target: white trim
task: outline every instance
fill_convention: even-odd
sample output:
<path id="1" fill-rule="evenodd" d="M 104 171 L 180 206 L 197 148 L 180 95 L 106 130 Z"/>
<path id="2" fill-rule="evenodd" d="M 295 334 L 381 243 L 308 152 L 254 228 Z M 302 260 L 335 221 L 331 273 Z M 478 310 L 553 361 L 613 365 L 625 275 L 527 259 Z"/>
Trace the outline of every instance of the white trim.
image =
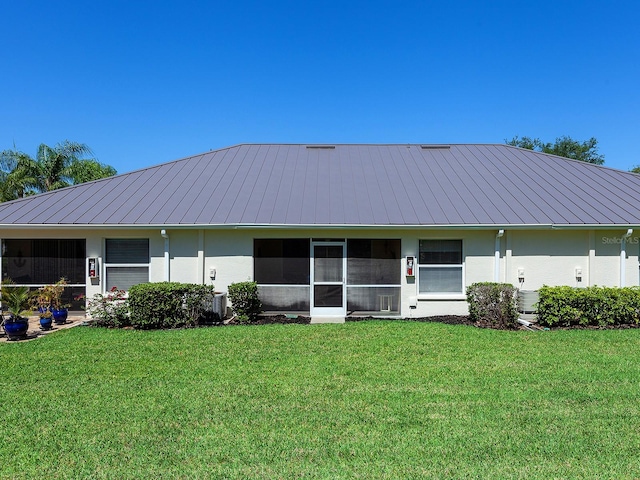
<path id="1" fill-rule="evenodd" d="M 310 241 L 310 315 L 320 317 L 340 316 L 344 317 L 347 311 L 346 284 L 346 270 L 347 266 L 346 249 L 347 243 L 345 239 L 342 241 Z M 316 246 L 340 246 L 342 249 L 342 281 L 328 282 L 316 282 L 315 277 L 314 258 Z M 342 307 L 314 307 L 315 302 L 314 293 L 316 285 L 333 285 L 342 287 Z"/>
<path id="2" fill-rule="evenodd" d="M 51 284 L 49 283 L 29 284 L 15 283 L 10 285 L 12 286 L 19 287 L 31 287 L 29 288 L 42 287 L 47 285 Z M 85 287 L 88 285 L 84 284 L 65 284 L 64 286 L 65 288 L 69 287 L 69 288 L 73 287 L 74 288 Z"/>
<path id="3" fill-rule="evenodd" d="M 466 300 L 467 298 L 465 294 L 453 293 L 448 295 L 443 293 L 439 294 L 435 294 L 418 294 L 417 298 L 420 302 L 420 300 Z"/>
<path id="4" fill-rule="evenodd" d="M 458 299 L 458 297 L 466 298 L 465 290 L 466 280 L 466 269 L 464 252 L 465 250 L 465 239 L 461 238 L 423 238 L 418 239 L 418 250 L 416 269 L 416 293 L 418 299 Z M 456 240 L 461 242 L 461 264 L 420 264 L 420 240 Z M 422 268 L 434 269 L 455 268 L 461 268 L 461 288 L 460 292 L 436 292 L 420 293 L 420 272 Z"/>
<path id="5" fill-rule="evenodd" d="M 167 234 L 165 229 L 161 229 L 161 235 L 164 240 L 164 281 L 169 283 L 170 279 L 170 239 L 168 234 Z"/>
<path id="6" fill-rule="evenodd" d="M 500 229 L 496 235 L 495 243 L 494 274 L 494 282 L 500 282 L 500 263 L 501 243 L 501 239 L 505 233 L 504 229 Z"/>
<path id="7" fill-rule="evenodd" d="M 340 230 L 347 229 L 352 230 L 367 229 L 384 230 L 382 229 L 409 230 L 419 229 L 424 230 L 440 230 L 445 229 L 466 230 L 520 229 L 535 230 L 551 229 L 566 230 L 586 230 L 590 229 L 603 230 L 608 230 L 620 228 L 640 228 L 640 224 L 581 224 L 577 225 L 537 224 L 427 224 L 423 225 L 417 224 L 358 224 L 354 225 L 348 224 L 205 224 L 109 224 L 96 225 L 92 224 L 0 224 L 0 228 L 7 229 L 69 229 L 112 230 L 121 228 L 146 230 L 160 228 L 182 229 L 186 230 L 193 229 L 287 229 L 295 230 L 300 229 L 329 229 Z"/>
<path id="8" fill-rule="evenodd" d="M 586 284 L 588 286 L 593 286 L 593 277 L 592 273 L 595 268 L 596 262 L 596 250 L 595 235 L 595 231 L 591 230 L 589 233 L 589 252 Z M 583 277 L 583 281 L 585 280 Z"/>
<path id="9" fill-rule="evenodd" d="M 207 283 L 207 280 L 205 266 L 205 247 L 204 230 L 200 229 L 198 232 L 198 247 L 197 266 L 199 274 L 199 280 L 203 285 Z"/>
<path id="10" fill-rule="evenodd" d="M 625 287 L 626 281 L 626 246 L 627 240 L 633 233 L 633 229 L 629 228 L 625 234 L 621 236 L 620 251 L 620 286 L 621 288 Z"/>
<path id="11" fill-rule="evenodd" d="M 107 293 L 107 285 L 108 281 L 107 270 L 109 268 L 147 268 L 148 280 L 149 281 L 151 273 L 151 251 L 150 238 L 142 236 L 140 237 L 123 237 L 114 236 L 110 237 L 106 237 L 102 238 L 102 248 L 105 261 L 101 262 L 101 275 L 102 279 L 100 287 L 103 294 Z M 145 263 L 107 263 L 106 260 L 107 256 L 106 247 L 107 240 L 138 240 L 141 239 L 147 239 L 149 251 L 148 252 L 149 262 Z"/>

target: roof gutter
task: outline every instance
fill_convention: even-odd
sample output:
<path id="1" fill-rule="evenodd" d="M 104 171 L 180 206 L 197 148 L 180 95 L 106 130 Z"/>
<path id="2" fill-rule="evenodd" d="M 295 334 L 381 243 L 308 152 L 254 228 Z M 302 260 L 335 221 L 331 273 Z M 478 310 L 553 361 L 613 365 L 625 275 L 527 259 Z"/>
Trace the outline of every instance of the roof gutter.
<path id="1" fill-rule="evenodd" d="M 568 225 L 544 224 L 476 224 L 472 225 L 460 224 L 376 224 L 299 224 L 295 225 L 289 224 L 152 224 L 145 225 L 135 224 L 105 224 L 101 225 L 81 224 L 0 224 L 0 229 L 8 230 L 29 229 L 46 230 L 66 229 L 111 230 L 115 228 L 125 228 L 143 230 L 161 228 L 182 229 L 186 230 L 191 229 L 290 229 L 295 230 L 308 229 L 364 230 L 381 229 L 434 230 L 450 229 L 459 230 L 492 230 L 496 229 L 523 230 L 608 230 L 624 228 L 640 228 L 640 224 L 590 224 Z"/>

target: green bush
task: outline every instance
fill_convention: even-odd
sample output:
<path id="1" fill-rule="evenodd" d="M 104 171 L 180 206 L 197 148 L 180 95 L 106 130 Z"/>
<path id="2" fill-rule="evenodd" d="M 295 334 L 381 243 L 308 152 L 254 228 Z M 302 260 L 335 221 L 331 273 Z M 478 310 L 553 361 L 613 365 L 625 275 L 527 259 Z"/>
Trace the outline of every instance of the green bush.
<path id="1" fill-rule="evenodd" d="M 601 287 L 595 286 L 584 288 L 577 288 L 565 286 L 555 287 L 543 286 L 539 292 L 539 300 L 537 309 L 539 324 L 547 326 L 568 326 L 577 325 L 602 326 L 640 323 L 640 288 L 636 287 L 619 288 L 615 287 Z"/>
<path id="2" fill-rule="evenodd" d="M 480 324 L 497 328 L 511 328 L 515 327 L 518 316 L 516 305 L 516 300 L 517 290 L 513 285 L 509 284 L 489 282 L 475 283 L 468 287 L 466 293 L 469 306 L 469 315 L 471 320 Z"/>
<path id="3" fill-rule="evenodd" d="M 169 282 L 161 282 L 159 283 L 146 283 L 133 286 L 129 292 L 130 323 L 133 327 L 143 329 L 156 329 L 190 327 L 196 326 L 200 324 L 210 322 L 212 313 L 208 308 L 212 301 L 215 288 L 211 285 L 203 285 Z"/>
<path id="4" fill-rule="evenodd" d="M 262 305 L 259 299 L 257 283 L 255 282 L 248 281 L 229 284 L 228 289 L 228 298 L 231 303 L 232 309 L 238 320 L 241 323 L 253 321 L 258 316 L 262 309 Z"/>

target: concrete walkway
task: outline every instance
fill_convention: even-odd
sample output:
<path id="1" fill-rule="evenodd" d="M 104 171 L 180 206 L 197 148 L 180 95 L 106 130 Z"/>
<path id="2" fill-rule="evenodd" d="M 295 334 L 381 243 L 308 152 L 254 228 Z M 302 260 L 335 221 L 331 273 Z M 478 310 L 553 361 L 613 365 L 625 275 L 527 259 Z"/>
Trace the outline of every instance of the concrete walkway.
<path id="1" fill-rule="evenodd" d="M 33 316 L 29 317 L 29 328 L 25 337 L 17 340 L 11 340 L 11 342 L 18 342 L 32 340 L 41 336 L 61 330 L 77 326 L 86 321 L 86 317 L 83 315 L 73 315 L 69 314 L 66 324 L 60 324 L 60 325 L 53 323 L 51 330 L 46 331 L 40 330 L 39 316 Z M 9 341 L 3 329 L 0 328 L 0 342 L 7 342 Z"/>
<path id="2" fill-rule="evenodd" d="M 338 323 L 339 324 L 345 323 L 345 318 L 343 317 L 319 317 L 315 316 L 317 317 L 311 317 L 310 323 L 313 324 Z"/>

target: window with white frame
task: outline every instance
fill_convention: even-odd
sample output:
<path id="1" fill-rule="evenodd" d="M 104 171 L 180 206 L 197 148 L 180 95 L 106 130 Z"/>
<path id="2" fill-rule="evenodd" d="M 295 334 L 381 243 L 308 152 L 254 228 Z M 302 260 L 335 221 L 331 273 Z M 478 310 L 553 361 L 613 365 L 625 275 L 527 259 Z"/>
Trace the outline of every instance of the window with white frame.
<path id="1" fill-rule="evenodd" d="M 136 238 L 132 239 L 105 239 L 105 290 L 108 291 L 115 287 L 115 288 L 128 291 L 132 285 L 149 282 L 149 265 L 150 261 L 149 252 L 149 240 L 146 238 Z"/>
<path id="2" fill-rule="evenodd" d="M 448 240 L 420 240 L 419 245 L 418 270 L 418 293 L 428 295 L 449 294 L 463 294 L 464 290 L 463 279 L 463 267 L 462 240 Z"/>

